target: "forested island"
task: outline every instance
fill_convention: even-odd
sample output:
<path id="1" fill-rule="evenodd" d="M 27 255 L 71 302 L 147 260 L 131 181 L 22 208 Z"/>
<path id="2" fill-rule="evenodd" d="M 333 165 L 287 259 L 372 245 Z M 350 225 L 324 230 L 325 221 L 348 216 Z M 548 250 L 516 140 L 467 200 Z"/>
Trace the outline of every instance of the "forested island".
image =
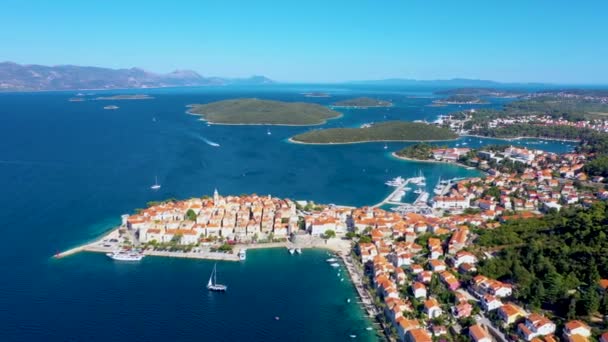
<path id="1" fill-rule="evenodd" d="M 349 99 L 340 101 L 333 103 L 334 108 L 335 107 L 361 108 L 382 107 L 390 107 L 394 104 L 388 101 L 376 99 L 368 97 L 358 97 L 360 98 Z"/>
<path id="2" fill-rule="evenodd" d="M 210 123 L 217 124 L 252 125 L 260 124 L 279 125 L 316 125 L 325 123 L 329 119 L 340 117 L 340 113 L 318 104 L 298 102 L 286 102 L 248 98 L 226 100 L 205 104 L 198 104 L 190 105 L 189 113 L 199 115 L 206 121 Z"/>
<path id="3" fill-rule="evenodd" d="M 448 129 L 422 123 L 399 121 L 390 121 L 372 125 L 368 127 L 356 128 L 335 128 L 315 130 L 296 135 L 289 140 L 300 143 L 323 144 L 337 144 L 380 141 L 425 141 L 452 140 L 457 138 L 456 134 Z"/>
<path id="4" fill-rule="evenodd" d="M 445 105 L 452 104 L 487 104 L 488 102 L 483 100 L 477 96 L 456 94 L 457 95 L 452 95 L 445 98 L 433 101 L 433 103 L 438 104 L 447 104 Z"/>

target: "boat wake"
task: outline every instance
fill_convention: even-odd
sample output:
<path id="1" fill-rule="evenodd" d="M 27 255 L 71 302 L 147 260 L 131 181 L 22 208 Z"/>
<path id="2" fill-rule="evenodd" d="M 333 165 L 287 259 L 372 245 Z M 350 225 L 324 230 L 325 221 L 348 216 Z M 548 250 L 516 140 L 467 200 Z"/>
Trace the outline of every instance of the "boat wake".
<path id="1" fill-rule="evenodd" d="M 214 147 L 220 147 L 220 144 L 215 142 L 213 142 L 205 138 L 201 138 L 201 140 L 205 142 L 207 144 Z"/>

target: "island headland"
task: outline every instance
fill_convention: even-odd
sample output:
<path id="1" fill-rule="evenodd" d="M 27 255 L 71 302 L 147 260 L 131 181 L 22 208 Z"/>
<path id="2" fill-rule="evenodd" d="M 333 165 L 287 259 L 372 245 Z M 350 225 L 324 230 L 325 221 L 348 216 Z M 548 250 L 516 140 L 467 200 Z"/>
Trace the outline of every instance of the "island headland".
<path id="1" fill-rule="evenodd" d="M 358 128 L 335 128 L 314 130 L 293 136 L 289 140 L 296 143 L 317 144 L 342 144 L 381 141 L 437 141 L 454 140 L 459 136 L 448 129 L 432 125 L 417 122 L 395 121 L 388 121 Z"/>

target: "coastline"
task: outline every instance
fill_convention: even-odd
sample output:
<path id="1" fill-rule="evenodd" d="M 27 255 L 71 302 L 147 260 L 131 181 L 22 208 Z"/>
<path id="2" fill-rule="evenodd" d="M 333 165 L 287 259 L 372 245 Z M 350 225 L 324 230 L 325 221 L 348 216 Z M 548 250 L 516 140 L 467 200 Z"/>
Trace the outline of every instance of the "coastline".
<path id="1" fill-rule="evenodd" d="M 432 163 L 443 164 L 452 165 L 464 168 L 468 170 L 478 170 L 474 167 L 468 166 L 458 163 L 449 162 L 434 160 L 421 160 L 397 155 L 396 152 L 391 152 L 391 154 L 394 158 L 408 161 L 417 162 L 428 163 Z"/>
<path id="2" fill-rule="evenodd" d="M 326 124 L 328 120 L 332 120 L 341 118 L 345 115 L 342 113 L 338 116 L 326 119 L 323 122 L 311 124 L 284 124 L 262 123 L 222 123 L 212 122 L 205 119 L 203 115 L 190 112 L 188 109 L 185 113 L 191 115 L 200 117 L 199 120 L 205 122 L 210 125 L 233 126 L 276 126 L 297 127 L 320 126 Z M 187 105 L 190 106 L 192 105 Z"/>
<path id="3" fill-rule="evenodd" d="M 435 142 L 454 141 L 460 139 L 458 138 L 443 140 L 370 140 L 350 142 L 325 143 L 302 142 L 302 141 L 293 140 L 293 136 L 286 140 L 291 143 L 297 144 L 310 145 L 337 145 L 358 144 L 362 143 L 391 142 Z"/>
<path id="4" fill-rule="evenodd" d="M 459 136 L 464 137 L 471 137 L 487 139 L 492 139 L 509 141 L 527 139 L 532 139 L 547 140 L 554 141 L 573 142 L 577 143 L 581 141 L 580 140 L 572 139 L 562 139 L 556 138 L 540 137 L 524 136 L 520 136 L 511 138 L 507 138 L 493 137 L 477 135 L 469 134 L 464 134 Z"/>

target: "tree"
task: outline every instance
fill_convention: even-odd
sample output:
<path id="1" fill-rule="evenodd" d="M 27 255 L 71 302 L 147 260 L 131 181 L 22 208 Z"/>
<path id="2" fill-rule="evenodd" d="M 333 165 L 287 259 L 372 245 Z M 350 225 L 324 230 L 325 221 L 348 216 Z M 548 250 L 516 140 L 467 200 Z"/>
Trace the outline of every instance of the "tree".
<path id="1" fill-rule="evenodd" d="M 581 302 L 582 302 L 582 310 L 581 314 L 587 315 L 591 315 L 597 312 L 600 306 L 600 298 L 596 286 L 590 286 L 583 294 Z"/>
<path id="2" fill-rule="evenodd" d="M 187 213 L 186 211 L 186 218 L 191 221 L 196 221 L 197 217 L 196 213 L 191 209 L 188 209 Z"/>
<path id="3" fill-rule="evenodd" d="M 325 231 L 324 234 L 323 233 L 325 239 L 330 239 L 335 237 L 336 236 L 336 232 L 333 230 L 329 229 Z"/>
<path id="4" fill-rule="evenodd" d="M 371 237 L 370 237 L 366 235 L 362 236 L 361 236 L 359 240 L 360 243 L 370 243 L 372 242 Z"/>

